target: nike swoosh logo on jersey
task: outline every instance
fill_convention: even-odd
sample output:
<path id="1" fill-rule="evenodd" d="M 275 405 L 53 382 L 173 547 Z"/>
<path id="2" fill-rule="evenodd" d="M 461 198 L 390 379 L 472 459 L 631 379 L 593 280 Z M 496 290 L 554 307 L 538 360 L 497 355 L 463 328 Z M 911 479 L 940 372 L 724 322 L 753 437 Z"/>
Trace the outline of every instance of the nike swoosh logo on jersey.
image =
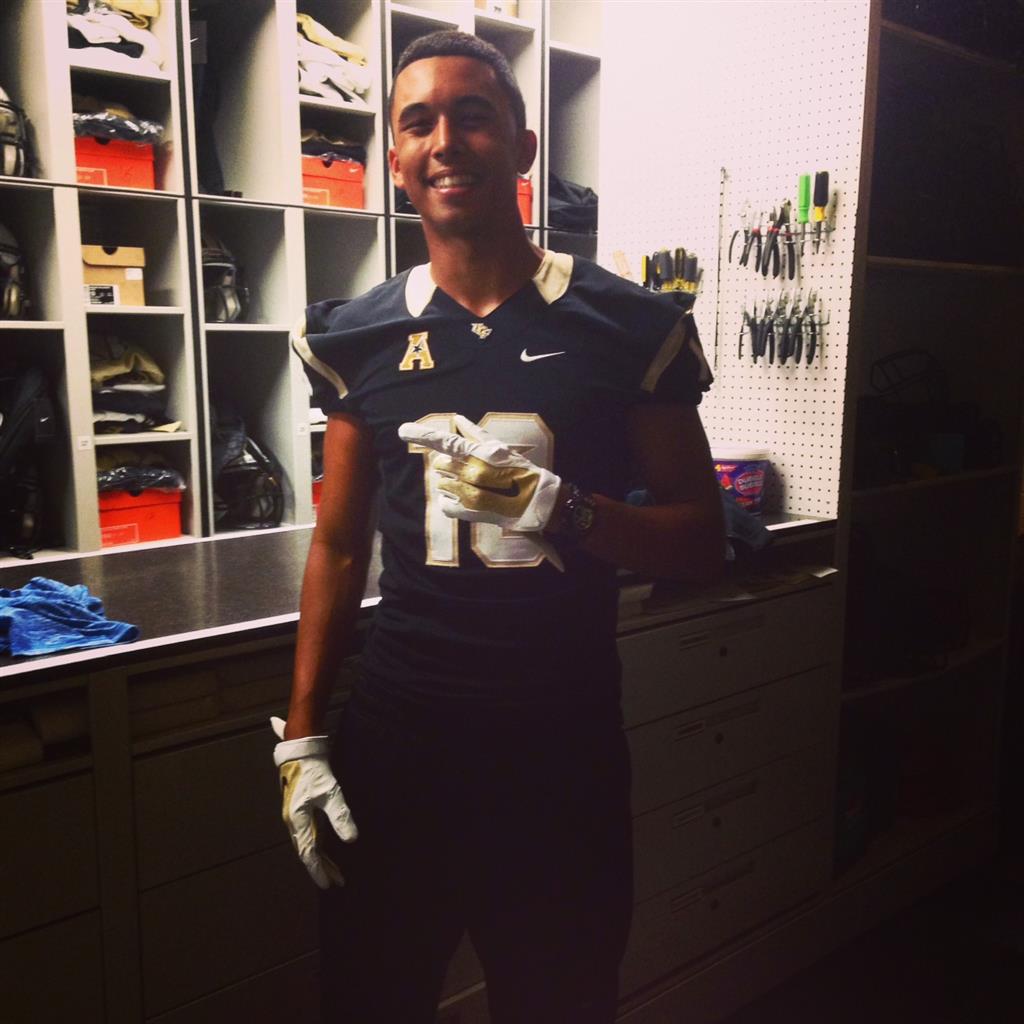
<path id="1" fill-rule="evenodd" d="M 507 487 L 501 488 L 476 484 L 477 489 L 494 495 L 503 497 L 514 498 L 518 496 L 520 492 L 519 485 L 515 483 Z"/>
<path id="2" fill-rule="evenodd" d="M 530 362 L 538 360 L 566 354 L 564 351 L 539 354 L 535 355 L 529 355 L 524 347 L 521 353 L 520 359 L 524 362 Z"/>

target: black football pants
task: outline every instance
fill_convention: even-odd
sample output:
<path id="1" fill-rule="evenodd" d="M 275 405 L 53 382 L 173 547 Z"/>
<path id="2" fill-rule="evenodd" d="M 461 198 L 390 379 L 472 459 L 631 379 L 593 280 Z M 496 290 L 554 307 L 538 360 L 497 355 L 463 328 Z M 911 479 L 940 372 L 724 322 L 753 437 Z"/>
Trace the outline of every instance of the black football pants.
<path id="1" fill-rule="evenodd" d="M 484 968 L 492 1024 L 611 1024 L 616 1012 L 618 966 L 625 948 L 632 908 L 632 877 L 629 755 L 616 707 L 597 715 L 546 716 L 516 714 L 409 714 L 390 698 L 357 692 L 349 702 L 333 755 L 335 771 L 361 834 L 354 844 L 331 843 L 329 851 L 341 868 L 347 884 L 325 895 L 321 913 L 324 1024 L 428 1024 L 433 1023 L 448 962 L 466 930 Z"/>

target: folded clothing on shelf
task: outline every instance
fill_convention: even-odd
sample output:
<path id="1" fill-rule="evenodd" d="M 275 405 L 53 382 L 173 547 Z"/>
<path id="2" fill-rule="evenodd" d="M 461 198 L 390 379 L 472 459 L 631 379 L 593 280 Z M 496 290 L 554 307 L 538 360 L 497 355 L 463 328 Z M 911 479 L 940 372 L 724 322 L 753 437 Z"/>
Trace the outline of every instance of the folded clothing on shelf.
<path id="1" fill-rule="evenodd" d="M 361 48 L 335 35 L 307 15 L 298 14 L 297 53 L 300 92 L 317 96 L 343 106 L 354 106 L 365 110 L 367 105 L 363 97 L 370 87 L 372 77 L 368 67 L 365 53 Z"/>
<path id="2" fill-rule="evenodd" d="M 75 51 L 75 62 L 107 70 L 159 75 L 163 64 L 162 46 L 149 27 L 149 20 L 159 15 L 159 3 L 155 0 L 82 0 L 76 4 L 67 3 L 67 31 L 69 48 Z"/>
<path id="3" fill-rule="evenodd" d="M 158 142 L 163 135 L 164 127 L 161 123 L 136 116 L 129 108 L 121 103 L 88 95 L 72 93 L 73 125 L 76 136 L 90 136 L 102 139 L 118 139 L 130 142 L 152 144 Z"/>
<path id="4" fill-rule="evenodd" d="M 165 374 L 153 358 L 143 349 L 108 336 L 93 336 L 89 340 L 94 429 L 96 433 L 131 433 L 143 431 L 172 432 L 180 427 L 180 422 L 170 420 L 167 415 Z"/>
<path id="5" fill-rule="evenodd" d="M 0 587 L 0 650 L 16 656 L 40 655 L 64 650 L 95 647 L 133 641 L 139 638 L 138 626 L 106 619 L 101 599 L 91 594 L 85 585 L 69 586 L 58 581 L 42 577 L 34 577 L 22 588 L 15 590 Z"/>

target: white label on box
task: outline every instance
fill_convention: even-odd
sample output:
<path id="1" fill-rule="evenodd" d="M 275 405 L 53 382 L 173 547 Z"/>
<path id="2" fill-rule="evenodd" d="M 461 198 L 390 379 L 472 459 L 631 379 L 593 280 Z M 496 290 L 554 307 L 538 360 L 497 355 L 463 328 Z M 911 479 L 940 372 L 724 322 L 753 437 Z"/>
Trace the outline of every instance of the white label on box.
<path id="1" fill-rule="evenodd" d="M 120 305 L 119 287 L 114 284 L 84 284 L 86 302 L 90 304 L 111 305 Z"/>
<path id="2" fill-rule="evenodd" d="M 127 523 L 101 528 L 101 546 L 110 546 L 122 544 L 140 543 L 140 536 L 138 523 Z"/>
<path id="3" fill-rule="evenodd" d="M 130 281 L 143 280 L 143 270 L 139 267 L 127 267 L 124 271 L 125 280 Z"/>

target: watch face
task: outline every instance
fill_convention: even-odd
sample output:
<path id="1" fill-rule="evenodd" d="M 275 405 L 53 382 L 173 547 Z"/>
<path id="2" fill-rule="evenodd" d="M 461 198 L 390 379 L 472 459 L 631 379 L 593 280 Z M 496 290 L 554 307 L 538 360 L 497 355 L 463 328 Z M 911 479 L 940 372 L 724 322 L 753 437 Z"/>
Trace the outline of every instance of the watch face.
<path id="1" fill-rule="evenodd" d="M 595 514 L 594 507 L 588 503 L 580 502 L 575 505 L 572 511 L 572 519 L 574 530 L 580 533 L 585 533 L 590 530 L 594 522 Z"/>

